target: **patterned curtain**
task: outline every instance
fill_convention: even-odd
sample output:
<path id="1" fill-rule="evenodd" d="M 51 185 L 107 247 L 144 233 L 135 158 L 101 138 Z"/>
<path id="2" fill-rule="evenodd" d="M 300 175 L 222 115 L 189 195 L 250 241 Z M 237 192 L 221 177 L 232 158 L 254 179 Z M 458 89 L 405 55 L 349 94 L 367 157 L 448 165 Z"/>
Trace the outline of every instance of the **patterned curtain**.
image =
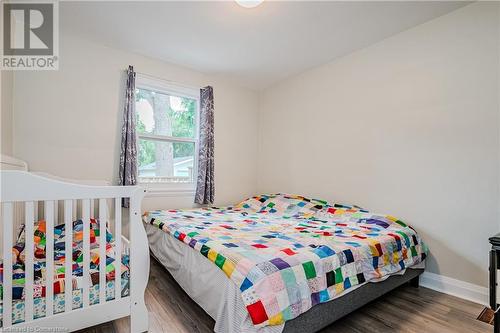
<path id="1" fill-rule="evenodd" d="M 200 141 L 198 167 L 198 171 L 197 184 L 195 198 L 195 203 L 202 204 L 213 204 L 215 195 L 214 166 L 214 106 L 213 89 L 210 85 L 200 90 L 200 133 L 199 137 Z"/>
<path id="2" fill-rule="evenodd" d="M 132 66 L 128 66 L 127 77 L 122 131 L 119 173 L 119 185 L 135 185 L 137 182 L 137 159 L 136 126 L 135 103 L 135 73 Z M 122 204 L 123 207 L 128 208 L 129 206 L 129 199 L 124 197 Z"/>

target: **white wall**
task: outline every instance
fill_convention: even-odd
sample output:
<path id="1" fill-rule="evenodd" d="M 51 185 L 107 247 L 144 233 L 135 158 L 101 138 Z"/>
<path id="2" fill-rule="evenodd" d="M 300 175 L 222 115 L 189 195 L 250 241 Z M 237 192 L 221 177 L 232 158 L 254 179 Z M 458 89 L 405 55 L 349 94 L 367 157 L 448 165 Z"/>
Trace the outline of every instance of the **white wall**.
<path id="1" fill-rule="evenodd" d="M 498 3 L 477 3 L 401 33 L 369 47 L 290 79 L 266 91 L 263 96 L 260 115 L 259 192 L 291 192 L 360 205 L 372 211 L 390 213 L 413 225 L 429 245 L 431 253 L 427 268 L 432 272 L 480 285 L 487 286 L 488 250 L 488 237 L 499 231 L 499 123 L 499 18 Z"/>
<path id="2" fill-rule="evenodd" d="M 184 84 L 202 87 L 209 84 L 214 87 L 216 114 L 215 138 L 216 142 L 216 204 L 230 204 L 256 193 L 257 163 L 255 157 L 257 150 L 257 122 L 258 94 L 252 91 L 236 87 L 216 77 L 211 77 L 177 66 L 138 55 L 92 43 L 65 32 L 62 27 L 60 39 L 60 69 L 56 71 L 33 72 L 21 71 L 15 73 L 14 88 L 14 156 L 27 161 L 31 170 L 48 172 L 61 177 L 88 180 L 106 180 L 117 183 L 118 163 L 124 96 L 125 70 L 129 64 L 134 65 L 135 70 Z M 183 198 L 154 198 L 145 201 L 145 208 L 187 207 L 193 203 L 193 197 Z"/>
<path id="3" fill-rule="evenodd" d="M 0 128 L 1 134 L 0 139 L 1 141 L 0 150 L 1 154 L 12 155 L 13 139 L 12 126 L 13 98 L 13 71 L 0 71 L 0 81 L 1 101 L 0 106 L 1 110 L 0 117 L 0 122 L 1 126 Z"/>

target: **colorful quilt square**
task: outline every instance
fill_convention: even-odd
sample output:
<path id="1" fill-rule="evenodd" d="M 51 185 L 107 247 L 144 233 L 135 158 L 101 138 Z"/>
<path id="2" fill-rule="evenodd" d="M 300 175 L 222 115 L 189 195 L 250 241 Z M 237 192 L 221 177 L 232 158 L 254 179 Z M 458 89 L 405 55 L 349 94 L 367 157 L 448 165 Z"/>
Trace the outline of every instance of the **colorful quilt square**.
<path id="1" fill-rule="evenodd" d="M 307 279 L 310 279 L 316 277 L 316 271 L 314 265 L 312 261 L 309 261 L 302 264 Z"/>
<path id="2" fill-rule="evenodd" d="M 247 309 L 254 325 L 257 325 L 262 323 L 269 319 L 268 318 L 265 308 L 261 301 L 258 301 L 257 303 L 251 304 L 247 306 Z"/>

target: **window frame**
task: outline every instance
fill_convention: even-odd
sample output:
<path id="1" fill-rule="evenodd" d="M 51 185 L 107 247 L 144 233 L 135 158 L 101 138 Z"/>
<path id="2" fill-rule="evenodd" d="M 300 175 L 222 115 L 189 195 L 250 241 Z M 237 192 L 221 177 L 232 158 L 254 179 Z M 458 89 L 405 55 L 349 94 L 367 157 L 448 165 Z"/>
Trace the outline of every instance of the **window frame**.
<path id="1" fill-rule="evenodd" d="M 196 187 L 196 181 L 198 173 L 199 143 L 200 102 L 200 97 L 199 88 L 189 87 L 159 78 L 137 73 L 136 76 L 136 84 L 135 89 L 143 89 L 160 93 L 165 94 L 192 99 L 196 101 L 196 105 L 194 121 L 194 130 L 195 134 L 194 138 L 166 136 L 167 135 L 144 134 L 136 132 L 137 145 L 139 145 L 139 140 L 143 139 L 152 141 L 173 142 L 194 143 L 193 179 L 193 182 L 178 183 L 162 181 L 154 182 L 142 181 L 138 174 L 138 184 L 147 188 L 149 197 L 162 196 L 160 197 L 171 196 L 190 196 L 194 195 Z"/>

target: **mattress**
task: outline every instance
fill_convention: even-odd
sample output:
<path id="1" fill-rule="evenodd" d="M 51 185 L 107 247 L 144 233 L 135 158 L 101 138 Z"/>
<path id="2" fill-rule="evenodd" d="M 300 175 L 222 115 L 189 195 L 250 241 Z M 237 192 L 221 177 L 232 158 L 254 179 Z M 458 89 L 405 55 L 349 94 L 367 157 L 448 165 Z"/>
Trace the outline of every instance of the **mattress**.
<path id="1" fill-rule="evenodd" d="M 358 207 L 328 203 L 324 201 L 295 196 L 279 194 L 251 198 L 233 207 L 185 210 L 156 211 L 147 213 L 144 218 L 152 252 L 172 274 L 182 287 L 216 322 L 215 332 L 281 332 L 286 321 L 296 317 L 315 305 L 333 300 L 368 282 L 377 282 L 395 274 L 401 274 L 408 267 L 421 267 L 427 251 L 425 246 L 415 231 L 401 221 L 391 216 L 371 213 Z"/>
<path id="2" fill-rule="evenodd" d="M 90 264 L 88 276 L 83 276 L 83 221 L 79 220 L 73 222 L 73 245 L 71 253 L 72 261 L 72 274 L 71 278 L 73 291 L 72 304 L 73 309 L 83 307 L 83 280 L 87 280 L 89 287 L 89 304 L 95 304 L 99 302 L 99 244 L 100 238 L 99 221 L 95 219 L 90 219 Z M 46 237 L 46 222 L 42 220 L 34 224 L 34 253 L 33 312 L 35 319 L 45 316 L 46 267 L 45 263 Z M 12 323 L 24 322 L 25 317 L 25 306 L 24 302 L 25 294 L 25 233 L 23 227 L 13 248 L 12 305 Z M 54 281 L 53 285 L 54 299 L 54 313 L 64 312 L 65 307 L 65 263 L 66 259 L 65 244 L 66 233 L 64 224 L 54 227 Z M 112 235 L 106 228 L 106 300 L 114 299 L 115 293 L 115 255 L 114 240 Z M 122 296 L 127 296 L 129 292 L 129 256 L 125 251 L 121 257 L 121 274 L 120 278 Z M 0 295 L 3 299 L 3 262 L 0 262 Z M 0 301 L 0 320 L 2 319 L 3 309 L 3 303 Z"/>

